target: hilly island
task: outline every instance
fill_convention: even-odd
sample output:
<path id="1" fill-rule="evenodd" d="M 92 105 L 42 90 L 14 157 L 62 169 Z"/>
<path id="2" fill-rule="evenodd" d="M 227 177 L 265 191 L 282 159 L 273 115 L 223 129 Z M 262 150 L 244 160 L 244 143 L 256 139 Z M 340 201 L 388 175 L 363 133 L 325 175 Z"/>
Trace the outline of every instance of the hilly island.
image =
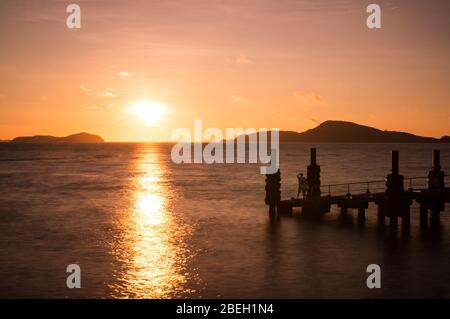
<path id="1" fill-rule="evenodd" d="M 345 121 L 330 120 L 322 123 L 316 127 L 303 132 L 287 131 L 279 131 L 280 142 L 307 142 L 330 143 L 450 143 L 450 136 L 444 136 L 441 138 L 437 138 L 420 136 L 405 132 L 391 131 L 381 130 L 376 128 Z M 57 137 L 46 135 L 42 135 L 19 137 L 14 138 L 10 143 L 102 143 L 105 141 L 100 136 L 87 133 L 79 133 L 63 137 Z"/>
<path id="2" fill-rule="evenodd" d="M 23 137 L 17 137 L 12 140 L 11 143 L 103 143 L 104 141 L 100 136 L 87 133 L 80 133 L 62 137 L 57 137 L 46 135 L 27 136 Z"/>
<path id="3" fill-rule="evenodd" d="M 345 121 L 340 121 L 330 120 L 322 123 L 316 127 L 303 132 L 287 131 L 280 131 L 280 142 L 308 142 L 331 143 L 450 143 L 450 136 L 445 136 L 441 138 L 424 137 L 404 132 L 390 131 L 382 130 L 367 126 Z"/>

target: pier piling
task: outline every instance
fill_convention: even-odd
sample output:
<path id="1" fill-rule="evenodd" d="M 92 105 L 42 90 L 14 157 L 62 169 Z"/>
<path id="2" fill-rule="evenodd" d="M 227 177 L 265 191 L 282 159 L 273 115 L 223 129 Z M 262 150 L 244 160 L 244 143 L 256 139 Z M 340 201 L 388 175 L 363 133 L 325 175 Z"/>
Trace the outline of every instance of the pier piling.
<path id="1" fill-rule="evenodd" d="M 307 168 L 307 180 L 309 189 L 308 190 L 307 197 L 311 199 L 315 199 L 320 198 L 321 194 L 321 190 L 320 188 L 321 184 L 320 179 L 320 167 L 317 163 L 316 152 L 316 148 L 311 148 L 310 153 L 310 164 Z"/>
<path id="2" fill-rule="evenodd" d="M 439 218 L 440 212 L 445 209 L 444 190 L 445 186 L 444 177 L 444 173 L 441 169 L 440 160 L 440 150 L 433 150 L 433 168 L 429 171 L 428 178 L 428 188 L 430 196 L 428 200 L 428 206 L 431 211 L 431 217 L 434 222 Z"/>
<path id="3" fill-rule="evenodd" d="M 410 206 L 412 202 L 411 197 L 404 191 L 404 179 L 403 175 L 399 174 L 399 152 L 395 150 L 392 153 L 392 169 L 391 173 L 387 175 L 386 182 L 386 187 L 384 203 L 385 207 L 385 215 L 390 218 L 390 223 L 393 227 L 397 226 L 399 217 L 402 217 L 402 224 L 405 228 L 409 226 L 410 212 Z"/>
<path id="4" fill-rule="evenodd" d="M 422 202 L 420 204 L 420 223 L 423 227 L 427 226 L 428 222 L 428 209 L 426 203 Z"/>
<path id="5" fill-rule="evenodd" d="M 266 181 L 265 192 L 266 190 L 265 202 L 269 207 L 269 214 L 271 219 L 274 219 L 279 212 L 280 203 L 281 199 L 281 174 L 279 169 L 275 174 L 266 174 Z"/>
<path id="6" fill-rule="evenodd" d="M 358 223 L 359 225 L 363 225 L 365 222 L 365 209 L 363 208 L 359 208 L 358 211 Z"/>
<path id="7" fill-rule="evenodd" d="M 378 208 L 377 211 L 378 223 L 380 224 L 384 224 L 385 220 L 384 208 L 384 204 L 382 202 L 378 202 L 377 204 Z"/>

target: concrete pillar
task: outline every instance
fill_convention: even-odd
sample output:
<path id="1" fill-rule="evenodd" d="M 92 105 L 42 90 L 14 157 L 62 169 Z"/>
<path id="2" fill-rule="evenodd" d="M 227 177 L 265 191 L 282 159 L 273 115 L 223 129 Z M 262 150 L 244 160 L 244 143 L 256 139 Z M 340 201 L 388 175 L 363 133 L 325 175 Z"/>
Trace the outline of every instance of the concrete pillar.
<path id="1" fill-rule="evenodd" d="M 275 174 L 270 174 L 266 175 L 266 182 L 265 189 L 266 193 L 265 200 L 266 205 L 269 205 L 269 214 L 272 219 L 275 215 L 279 204 L 281 199 L 281 174 L 279 169 Z"/>
<path id="2" fill-rule="evenodd" d="M 398 175 L 399 171 L 399 152 L 395 150 L 396 151 L 392 151 L 392 174 L 397 175 Z"/>
<path id="3" fill-rule="evenodd" d="M 432 157 L 433 166 L 432 170 L 429 171 L 428 178 L 428 189 L 430 190 L 441 189 L 445 188 L 445 184 L 444 177 L 445 175 L 443 171 L 441 171 L 440 158 L 440 150 L 434 150 L 433 153 L 433 159 Z"/>
<path id="4" fill-rule="evenodd" d="M 307 168 L 307 179 L 309 188 L 307 196 L 307 198 L 312 199 L 316 199 L 320 198 L 321 194 L 320 185 L 321 187 L 320 176 L 320 167 L 317 163 L 316 154 L 316 150 L 315 148 L 311 148 L 310 153 L 310 164 Z"/>

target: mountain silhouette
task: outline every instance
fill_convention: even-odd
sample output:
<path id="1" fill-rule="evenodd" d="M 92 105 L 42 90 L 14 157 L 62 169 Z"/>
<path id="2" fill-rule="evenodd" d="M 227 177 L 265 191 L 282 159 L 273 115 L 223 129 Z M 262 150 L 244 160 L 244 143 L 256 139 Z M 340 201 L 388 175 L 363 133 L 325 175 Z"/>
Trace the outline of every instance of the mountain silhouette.
<path id="1" fill-rule="evenodd" d="M 330 120 L 322 123 L 316 127 L 303 132 L 287 131 L 280 131 L 280 142 L 315 142 L 338 143 L 438 143 L 442 142 L 446 143 L 450 142 L 450 136 L 445 136 L 439 139 L 428 137 L 418 136 L 410 133 L 393 131 L 385 131 L 371 127 L 345 121 L 340 121 Z"/>
<path id="2" fill-rule="evenodd" d="M 45 135 L 28 136 L 22 137 L 17 137 L 10 142 L 15 143 L 103 143 L 104 141 L 100 136 L 87 133 L 79 133 L 63 137 L 57 137 Z"/>

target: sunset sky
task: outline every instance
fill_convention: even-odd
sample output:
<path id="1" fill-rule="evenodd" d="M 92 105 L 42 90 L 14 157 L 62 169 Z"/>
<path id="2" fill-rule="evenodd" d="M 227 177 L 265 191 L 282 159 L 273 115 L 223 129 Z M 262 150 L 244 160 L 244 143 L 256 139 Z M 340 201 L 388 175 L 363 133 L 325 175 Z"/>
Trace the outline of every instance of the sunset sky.
<path id="1" fill-rule="evenodd" d="M 325 1 L 303 0 L 140 0 L 58 0 L 40 1 L 0 0 L 0 140 L 23 135 L 47 134 L 61 136 L 81 132 L 99 134 L 107 141 L 168 141 L 173 130 L 178 127 L 193 128 L 194 119 L 203 119 L 205 127 L 279 128 L 283 130 L 303 131 L 329 119 L 347 120 L 387 130 L 397 130 L 437 137 L 450 134 L 450 0 L 421 1 L 409 0 L 333 0 Z M 382 9 L 382 30 L 368 30 L 366 8 L 369 3 L 378 3 Z M 76 3 L 81 6 L 82 29 L 66 28 L 66 5 Z M 139 109 L 141 104 L 159 107 L 157 118 L 149 121 Z"/>

